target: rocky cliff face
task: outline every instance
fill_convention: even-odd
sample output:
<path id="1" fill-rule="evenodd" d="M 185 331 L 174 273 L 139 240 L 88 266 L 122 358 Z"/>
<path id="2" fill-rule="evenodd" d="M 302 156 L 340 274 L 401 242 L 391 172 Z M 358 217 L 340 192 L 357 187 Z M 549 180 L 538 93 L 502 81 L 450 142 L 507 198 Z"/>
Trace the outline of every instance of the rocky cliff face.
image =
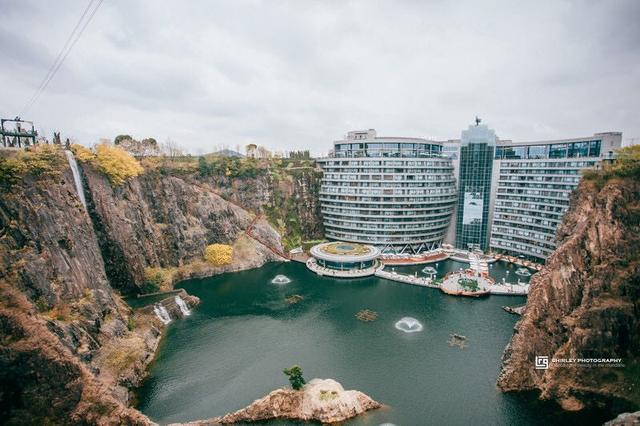
<path id="1" fill-rule="evenodd" d="M 583 181 L 572 199 L 571 207 L 558 231 L 559 246 L 548 260 L 544 269 L 533 278 L 525 312 L 515 329 L 515 333 L 504 354 L 503 365 L 497 384 L 503 391 L 540 390 L 541 398 L 556 400 L 566 409 L 577 410 L 587 407 L 608 407 L 618 412 L 640 404 L 640 182 L 628 178 L 610 180 L 601 189 L 591 181 Z M 582 368 L 552 363 L 547 370 L 535 370 L 534 365 L 535 356 L 554 358 L 622 358 L 625 367 L 619 368 Z"/>
<path id="2" fill-rule="evenodd" d="M 0 369 L 0 419 L 9 424 L 150 424 L 149 419 L 129 407 L 129 387 L 139 385 L 158 345 L 163 325 L 154 314 L 141 310 L 134 313 L 123 301 L 119 293 L 137 293 L 144 280 L 145 267 L 174 267 L 200 261 L 205 245 L 218 242 L 233 244 L 235 255 L 232 264 L 221 267 L 202 266 L 188 270 L 191 275 L 209 275 L 226 271 L 258 266 L 277 257 L 273 252 L 243 233 L 254 218 L 253 214 L 221 198 L 209 187 L 176 175 L 161 175 L 151 171 L 114 188 L 102 173 L 86 163 L 82 167 L 88 211 L 80 203 L 69 167 L 62 152 L 47 148 L 43 153 L 33 155 L 17 166 L 5 160 L 17 157 L 17 151 L 0 150 Z M 253 234 L 281 249 L 279 234 L 263 220 L 255 223 Z M 170 303 L 166 307 L 174 318 L 181 315 L 177 305 Z M 198 301 L 185 295 L 184 300 L 193 306 Z"/>
<path id="3" fill-rule="evenodd" d="M 145 279 L 144 272 L 147 267 L 169 267 L 180 266 L 201 259 L 206 245 L 214 243 L 235 244 L 253 220 L 253 214 L 219 196 L 209 184 L 178 176 L 164 176 L 157 172 L 151 171 L 115 189 L 103 174 L 98 172 L 90 165 L 84 163 L 83 168 L 88 190 L 87 202 L 94 223 L 105 262 L 106 271 L 112 284 L 125 292 L 137 292 Z M 224 271 L 259 266 L 269 260 L 281 260 L 265 247 L 245 238 L 244 243 L 236 248 L 236 263 L 226 267 Z M 263 221 L 256 225 L 261 233 L 272 246 L 282 249 L 279 234 Z M 198 272 L 203 276 L 222 271 L 206 268 Z"/>
<path id="4" fill-rule="evenodd" d="M 276 227 L 289 247 L 295 246 L 306 240 L 315 240 L 324 238 L 324 232 L 319 200 L 322 172 L 315 167 L 308 166 L 300 167 L 286 167 L 280 168 L 273 164 L 265 165 L 255 177 L 228 178 L 223 176 L 199 177 L 198 180 L 214 189 L 226 199 L 233 201 L 254 212 L 265 214 L 271 224 Z"/>

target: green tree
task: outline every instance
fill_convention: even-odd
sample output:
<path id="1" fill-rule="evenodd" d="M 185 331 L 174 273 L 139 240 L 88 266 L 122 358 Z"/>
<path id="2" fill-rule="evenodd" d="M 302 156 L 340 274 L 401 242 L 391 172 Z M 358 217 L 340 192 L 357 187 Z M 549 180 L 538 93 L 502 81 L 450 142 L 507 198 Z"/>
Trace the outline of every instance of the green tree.
<path id="1" fill-rule="evenodd" d="M 122 141 L 127 140 L 131 140 L 133 139 L 130 135 L 126 134 L 122 134 L 115 137 L 114 142 L 115 145 L 119 145 Z"/>
<path id="2" fill-rule="evenodd" d="M 283 370 L 283 373 L 288 376 L 290 384 L 294 390 L 299 390 L 303 387 L 306 382 L 302 375 L 303 373 L 301 367 L 297 365 L 295 365 L 290 368 Z"/>
<path id="3" fill-rule="evenodd" d="M 210 176 L 212 173 L 213 166 L 208 164 L 205 158 L 206 157 L 199 157 L 198 160 L 198 166 L 199 172 L 202 177 Z"/>

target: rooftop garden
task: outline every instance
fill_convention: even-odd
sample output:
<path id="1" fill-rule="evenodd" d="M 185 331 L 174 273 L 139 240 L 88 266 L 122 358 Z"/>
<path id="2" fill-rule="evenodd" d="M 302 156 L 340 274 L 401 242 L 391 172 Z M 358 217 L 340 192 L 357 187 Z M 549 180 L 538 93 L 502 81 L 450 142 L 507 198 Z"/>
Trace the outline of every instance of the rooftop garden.
<path id="1" fill-rule="evenodd" d="M 459 278 L 457 282 L 458 284 L 463 290 L 468 291 L 476 292 L 480 290 L 480 288 L 477 280 L 476 279 L 466 278 Z"/>

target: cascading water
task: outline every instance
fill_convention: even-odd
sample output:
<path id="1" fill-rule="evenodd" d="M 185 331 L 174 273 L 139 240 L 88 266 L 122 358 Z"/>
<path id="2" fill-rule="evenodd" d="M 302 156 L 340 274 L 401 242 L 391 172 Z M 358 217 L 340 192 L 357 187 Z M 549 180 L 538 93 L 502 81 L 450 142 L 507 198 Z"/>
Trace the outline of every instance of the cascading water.
<path id="1" fill-rule="evenodd" d="M 68 160 L 69 165 L 71 169 L 77 193 L 80 200 L 82 204 L 86 210 L 86 201 L 82 182 L 77 162 L 72 151 L 68 150 L 65 150 L 65 153 Z"/>
<path id="2" fill-rule="evenodd" d="M 417 319 L 410 317 L 402 317 L 399 321 L 395 323 L 395 328 L 406 333 L 410 333 L 419 332 L 423 330 L 423 326 Z"/>
<path id="3" fill-rule="evenodd" d="M 178 295 L 175 296 L 175 301 L 176 303 L 179 307 L 183 315 L 183 316 L 187 316 L 191 314 L 191 313 L 185 301 Z"/>
<path id="4" fill-rule="evenodd" d="M 279 285 L 291 283 L 290 282 L 292 281 L 286 276 L 284 275 L 275 275 L 277 276 L 272 279 L 271 283 L 276 284 L 281 284 Z"/>
<path id="5" fill-rule="evenodd" d="M 165 325 L 170 323 L 171 322 L 171 318 L 168 312 L 164 306 L 160 304 L 156 304 L 155 306 L 154 304 L 154 312 L 156 315 L 161 321 Z"/>

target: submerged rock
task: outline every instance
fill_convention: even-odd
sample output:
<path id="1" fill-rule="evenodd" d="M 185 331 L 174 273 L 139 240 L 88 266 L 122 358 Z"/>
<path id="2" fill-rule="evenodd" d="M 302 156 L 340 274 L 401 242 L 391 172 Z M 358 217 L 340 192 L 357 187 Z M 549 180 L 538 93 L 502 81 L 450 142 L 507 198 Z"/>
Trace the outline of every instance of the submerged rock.
<path id="1" fill-rule="evenodd" d="M 188 423 L 184 426 L 200 426 L 260 421 L 279 418 L 283 419 L 313 421 L 324 423 L 337 423 L 356 416 L 372 409 L 380 408 L 382 405 L 361 392 L 353 390 L 345 391 L 341 384 L 331 379 L 313 379 L 299 391 L 288 389 L 277 389 L 246 407 L 235 412 L 216 418 Z"/>

